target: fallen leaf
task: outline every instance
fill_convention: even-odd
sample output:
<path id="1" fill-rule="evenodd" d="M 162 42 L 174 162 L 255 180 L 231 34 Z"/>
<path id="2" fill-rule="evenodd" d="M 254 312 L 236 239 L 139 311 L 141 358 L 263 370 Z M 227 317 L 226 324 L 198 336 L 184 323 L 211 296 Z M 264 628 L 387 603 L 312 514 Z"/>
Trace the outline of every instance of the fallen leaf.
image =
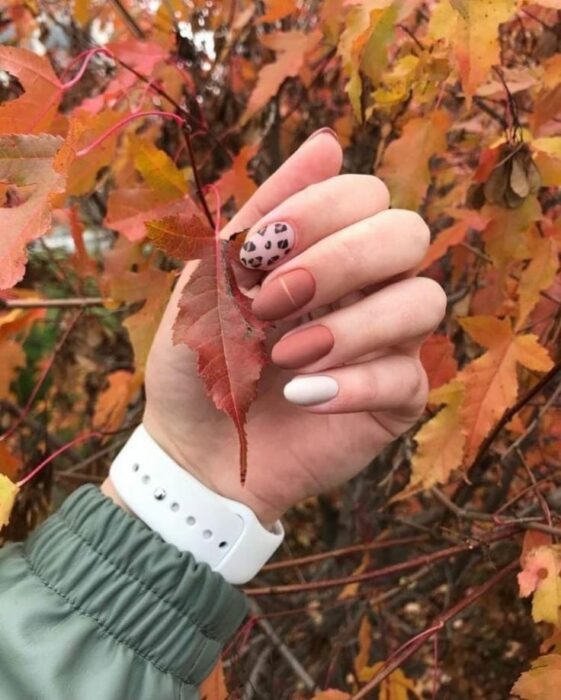
<path id="1" fill-rule="evenodd" d="M 386 150 L 382 164 L 376 173 L 389 186 L 393 207 L 418 210 L 426 194 L 431 181 L 431 174 L 429 164 L 431 157 L 446 148 L 446 136 L 451 124 L 450 114 L 437 110 L 427 117 L 414 117 L 405 124 L 401 137 L 391 142 Z"/>
<path id="2" fill-rule="evenodd" d="M 4 474 L 0 474 L 0 530 L 8 524 L 16 497 L 19 491 L 19 487 L 6 476 Z"/>
<path id="3" fill-rule="evenodd" d="M 53 170 L 53 160 L 62 143 L 60 138 L 44 134 L 39 136 L 29 135 L 16 135 L 0 137 L 0 183 L 8 185 L 14 194 L 15 202 L 13 206 L 0 208 L 0 227 L 2 231 L 2 250 L 0 254 L 0 289 L 10 288 L 22 279 L 27 258 L 26 251 L 27 244 L 41 236 L 48 228 L 51 222 L 50 197 L 64 189 L 64 178 Z"/>
<path id="4" fill-rule="evenodd" d="M 266 363 L 264 326 L 251 313 L 251 301 L 240 292 L 233 274 L 230 256 L 234 254 L 228 241 L 221 240 L 198 216 L 182 216 L 149 223 L 148 236 L 169 255 L 181 253 L 184 260 L 196 256 L 202 259 L 183 290 L 179 304 L 179 312 L 174 325 L 174 343 L 183 343 L 196 352 L 198 359 L 198 370 L 207 392 L 218 409 L 226 413 L 233 421 L 239 436 L 241 481 L 245 481 L 247 466 L 247 439 L 245 428 L 247 411 L 256 394 L 258 380 Z"/>
<path id="5" fill-rule="evenodd" d="M 540 656 L 532 662 L 532 666 L 530 670 L 522 674 L 513 687 L 511 692 L 522 700 L 558 700 L 559 696 L 559 689 L 561 686 L 561 655 L 557 654 L 551 654 L 544 656 Z"/>
<path id="6" fill-rule="evenodd" d="M 0 70 L 8 73 L 18 79 L 24 89 L 24 93 L 17 98 L 0 104 L 0 134 L 8 134 L 23 133 L 28 134 L 46 132 L 56 114 L 62 93 L 61 84 L 54 72 L 48 59 L 26 49 L 7 46 L 0 46 Z"/>

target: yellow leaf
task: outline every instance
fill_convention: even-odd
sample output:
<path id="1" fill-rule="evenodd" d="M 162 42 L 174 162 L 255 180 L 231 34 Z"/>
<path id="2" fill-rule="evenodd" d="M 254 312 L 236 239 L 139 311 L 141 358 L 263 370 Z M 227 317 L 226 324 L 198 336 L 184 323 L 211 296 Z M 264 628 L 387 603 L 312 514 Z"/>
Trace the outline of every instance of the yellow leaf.
<path id="1" fill-rule="evenodd" d="M 0 399 L 7 399 L 10 395 L 10 386 L 15 377 L 16 370 L 26 365 L 26 357 L 21 343 L 11 339 L 7 339 L 0 343 L 0 355 L 1 359 L 0 366 Z"/>
<path id="2" fill-rule="evenodd" d="M 492 67 L 500 63 L 499 26 L 514 16 L 519 0 L 440 0 L 433 12 L 433 17 L 428 31 L 432 37 L 444 41 L 452 47 L 457 69 L 461 78 L 462 85 L 469 102 L 477 89 L 487 78 Z"/>
<path id="3" fill-rule="evenodd" d="M 401 669 L 397 669 L 392 673 L 380 684 L 379 697 L 384 700 L 408 700 L 409 696 L 407 691 L 414 691 L 415 687 L 412 681 L 406 677 Z M 364 668 L 358 679 L 364 682 L 367 682 L 376 676 L 384 666 L 384 662 L 378 662 L 372 666 Z"/>
<path id="4" fill-rule="evenodd" d="M 0 530 L 6 525 L 8 524 L 14 503 L 19 490 L 19 487 L 6 476 L 0 473 Z"/>
<path id="5" fill-rule="evenodd" d="M 408 55 L 399 59 L 389 72 L 383 75 L 380 86 L 374 91 L 372 96 L 377 105 L 384 107 L 400 103 L 408 97 L 413 83 L 416 78 L 420 60 L 417 56 L 412 55 Z"/>
<path id="6" fill-rule="evenodd" d="M 358 635 L 359 650 L 354 662 L 355 673 L 359 676 L 363 668 L 367 666 L 370 656 L 372 641 L 372 626 L 366 614 L 363 616 Z"/>
<path id="7" fill-rule="evenodd" d="M 523 570 L 518 574 L 518 579 L 521 597 L 526 597 L 533 593 L 532 614 L 536 622 L 549 622 L 559 627 L 561 623 L 561 545 L 544 545 L 531 550 L 526 557 Z"/>
<path id="8" fill-rule="evenodd" d="M 540 299 L 540 293 L 550 287 L 554 282 L 559 266 L 559 251 L 557 243 L 553 238 L 542 237 L 534 228 L 535 237 L 531 243 L 531 261 L 521 274 L 518 288 L 519 304 L 519 314 L 516 326 L 517 330 L 522 326 Z"/>
<path id="9" fill-rule="evenodd" d="M 390 144 L 385 153 L 383 163 L 376 174 L 386 182 L 392 195 L 392 206 L 409 209 L 417 210 L 425 197 L 431 180 L 429 162 L 432 156 L 446 149 L 446 136 L 452 120 L 448 113 L 436 110 L 431 116 L 414 118 L 406 123 L 401 137 Z"/>
<path id="10" fill-rule="evenodd" d="M 559 690 L 561 686 L 561 655 L 557 654 L 552 654 L 539 657 L 532 662 L 532 666 L 530 670 L 522 674 L 512 689 L 512 694 L 518 697 L 522 700 L 558 700 L 559 696 Z"/>
<path id="11" fill-rule="evenodd" d="M 177 167 L 168 154 L 154 145 L 151 141 L 131 135 L 129 139 L 131 151 L 134 155 L 134 166 L 152 190 L 162 196 L 162 201 L 168 201 L 182 197 L 188 190 L 185 176 Z"/>
<path id="12" fill-rule="evenodd" d="M 438 483 L 445 483 L 452 472 L 461 466 L 465 439 L 462 429 L 460 410 L 463 400 L 464 388 L 460 381 L 455 380 L 432 391 L 430 395 L 430 403 L 435 404 L 445 404 L 443 408 L 432 418 L 422 426 L 415 436 L 417 448 L 411 460 L 412 474 L 409 488 L 413 489 L 417 487 L 428 488 Z"/>

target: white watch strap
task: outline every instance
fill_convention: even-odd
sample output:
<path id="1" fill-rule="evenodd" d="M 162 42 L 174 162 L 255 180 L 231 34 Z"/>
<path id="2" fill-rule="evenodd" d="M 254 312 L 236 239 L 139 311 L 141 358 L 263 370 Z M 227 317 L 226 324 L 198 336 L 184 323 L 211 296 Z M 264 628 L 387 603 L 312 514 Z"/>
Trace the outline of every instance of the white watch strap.
<path id="1" fill-rule="evenodd" d="M 136 515 L 165 540 L 181 550 L 190 552 L 197 562 L 204 562 L 230 582 L 236 584 L 244 583 L 253 578 L 280 545 L 285 534 L 281 522 L 276 522 L 271 531 L 264 528 L 250 508 L 213 492 L 172 460 L 141 425 L 136 429 L 118 455 L 110 468 L 110 477 L 119 496 Z"/>

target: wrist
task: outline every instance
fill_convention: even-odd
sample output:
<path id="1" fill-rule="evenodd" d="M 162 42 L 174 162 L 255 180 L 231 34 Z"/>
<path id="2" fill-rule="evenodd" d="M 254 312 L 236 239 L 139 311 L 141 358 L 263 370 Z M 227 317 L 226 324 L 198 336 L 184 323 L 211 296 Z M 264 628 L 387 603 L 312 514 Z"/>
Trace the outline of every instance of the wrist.
<path id="1" fill-rule="evenodd" d="M 264 527 L 270 530 L 276 522 L 281 519 L 285 511 L 265 494 L 255 493 L 251 486 L 251 467 L 248 471 L 248 480 L 245 485 L 241 484 L 237 467 L 238 455 L 235 442 L 210 448 L 202 455 L 185 443 L 185 430 L 178 433 L 168 426 L 164 427 L 147 407 L 143 419 L 143 425 L 154 440 L 174 461 L 208 488 L 219 495 L 239 502 L 250 508 Z"/>

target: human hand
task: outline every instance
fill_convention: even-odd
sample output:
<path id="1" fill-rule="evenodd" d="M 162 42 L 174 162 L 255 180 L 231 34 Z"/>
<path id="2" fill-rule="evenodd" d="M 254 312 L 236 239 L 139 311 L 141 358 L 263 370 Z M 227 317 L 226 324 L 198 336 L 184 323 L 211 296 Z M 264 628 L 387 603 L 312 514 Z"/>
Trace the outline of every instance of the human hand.
<path id="1" fill-rule="evenodd" d="M 254 312 L 277 324 L 271 335 L 273 365 L 266 367 L 248 417 L 248 478 L 244 487 L 239 481 L 237 433 L 230 419 L 213 406 L 196 371 L 196 355 L 185 345 L 173 346 L 172 331 L 180 295 L 197 263 L 189 263 L 181 275 L 154 341 L 147 365 L 145 426 L 163 450 L 215 492 L 249 505 L 265 525 L 273 522 L 298 500 L 331 488 L 353 477 L 382 449 L 414 424 L 424 410 L 429 384 L 419 359 L 420 346 L 441 322 L 447 301 L 441 286 L 427 278 L 413 278 L 410 273 L 424 257 L 430 238 L 428 227 L 416 213 L 389 209 L 389 192 L 378 178 L 362 175 L 340 175 L 342 149 L 332 134 L 325 130 L 315 134 L 269 178 L 223 230 L 223 238 L 251 226 L 242 255 L 249 270 L 240 266 L 239 277 L 244 286 L 255 287 Z M 313 405 L 299 406 L 283 397 L 283 387 L 288 397 L 299 403 L 320 402 Z M 279 258 L 270 262 L 276 245 Z"/>

